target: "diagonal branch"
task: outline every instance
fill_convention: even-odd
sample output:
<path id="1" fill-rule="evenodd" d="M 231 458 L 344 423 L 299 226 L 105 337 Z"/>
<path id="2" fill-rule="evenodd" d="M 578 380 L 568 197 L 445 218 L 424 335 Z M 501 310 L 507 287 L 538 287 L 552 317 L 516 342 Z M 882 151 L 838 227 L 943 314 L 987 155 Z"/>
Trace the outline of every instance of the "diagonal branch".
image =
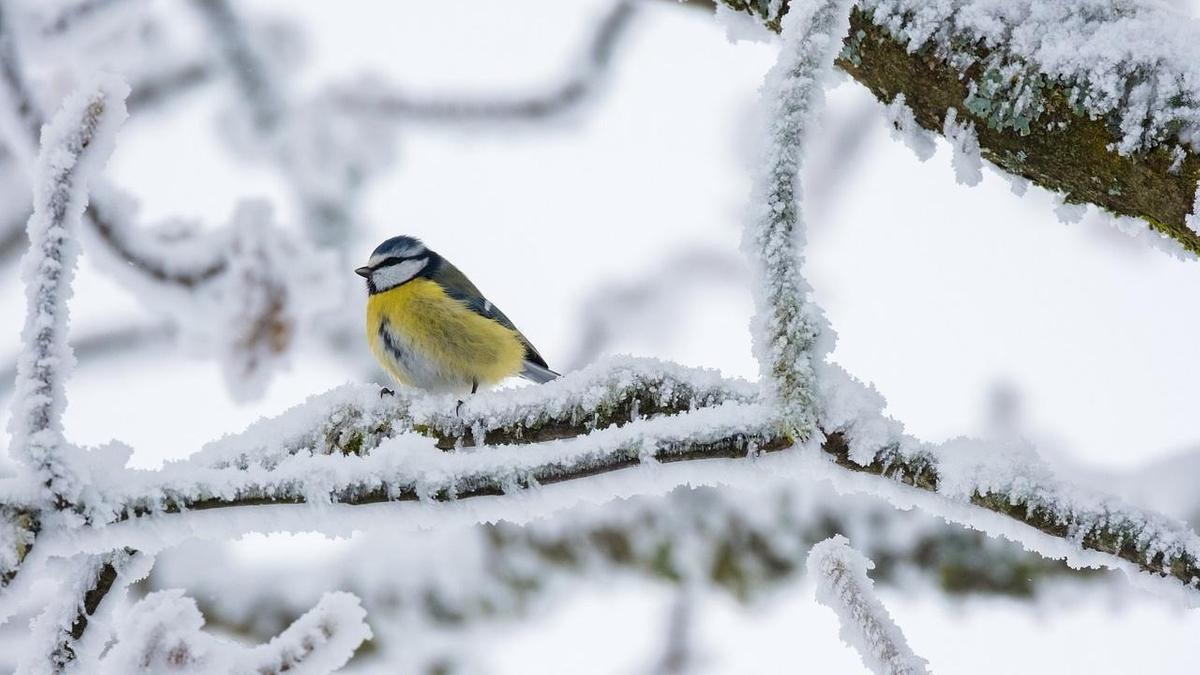
<path id="1" fill-rule="evenodd" d="M 809 555 L 807 566 L 816 586 L 816 595 L 819 602 L 833 609 L 838 616 L 841 627 L 840 634 L 844 642 L 855 648 L 868 668 L 877 675 L 929 675 L 926 661 L 914 654 L 901 631 L 874 593 L 873 583 L 866 573 L 875 565 L 851 546 L 845 537 L 839 535 L 816 544 Z"/>
<path id="2" fill-rule="evenodd" d="M 35 619 L 32 625 L 33 635 L 30 645 L 17 667 L 17 675 L 40 675 L 44 673 L 62 673 L 80 658 L 80 645 L 90 624 L 112 592 L 148 572 L 143 559 L 131 550 L 126 549 L 107 554 L 83 555 L 67 562 L 67 571 L 60 577 L 62 586 L 59 593 Z"/>
<path id="3" fill-rule="evenodd" d="M 775 434 L 772 414 L 757 404 L 732 401 L 687 413 L 684 400 L 650 418 L 631 421 L 626 408 L 611 406 L 614 400 L 654 401 L 668 390 L 622 386 L 623 376 L 613 376 L 608 391 L 598 387 L 606 363 L 565 377 L 561 381 L 520 391 L 527 397 L 511 408 L 511 418 L 499 413 L 511 391 L 482 394 L 468 404 L 495 429 L 511 429 L 496 440 L 519 445 L 488 445 L 471 452 L 444 453 L 433 446 L 444 434 L 421 409 L 453 411 L 453 400 L 379 400 L 375 387 L 339 390 L 214 444 L 190 459 L 154 472 L 127 472 L 95 485 L 115 520 L 148 521 L 163 531 L 182 511 L 270 504 L 364 504 L 420 501 L 431 505 L 486 497 L 505 499 L 552 483 L 578 481 L 617 471 L 644 471 L 655 462 L 681 465 L 680 471 L 655 473 L 663 490 L 698 478 L 682 468 L 695 462 L 727 461 L 728 480 L 737 480 L 740 465 L 749 455 L 767 453 L 756 463 L 782 480 L 862 476 L 852 489 L 890 497 L 907 505 L 921 492 L 933 496 L 918 503 L 937 515 L 1018 542 L 1049 558 L 1069 557 L 1071 563 L 1140 570 L 1194 589 L 1200 588 L 1200 541 L 1186 526 L 1159 515 L 1081 491 L 1053 477 L 1035 458 L 981 444 L 971 456 L 989 460 L 992 473 L 1013 476 L 1011 484 L 963 485 L 964 467 L 970 467 L 963 447 L 926 447 L 894 430 L 875 407 L 843 420 L 827 419 L 819 460 Z M 556 437 L 574 434 L 567 439 L 522 446 L 549 422 Z M 821 397 L 848 396 L 846 383 L 827 386 Z M 988 511 L 1005 517 L 996 521 L 977 517 Z M 1082 559 L 1071 551 L 1101 554 Z M 574 401 L 563 390 L 581 392 Z M 406 430 L 418 427 L 429 437 Z M 516 430 L 527 417 L 531 426 Z M 744 386 L 732 381 L 729 392 Z"/>
<path id="4" fill-rule="evenodd" d="M 1200 254 L 1200 235 L 1186 226 L 1186 217 L 1193 212 L 1200 174 L 1200 80 L 1194 66 L 1200 59 L 1200 27 L 1173 10 L 1143 1 L 1098 0 L 1047 4 L 1024 0 L 996 4 L 975 0 L 931 5 L 923 0 L 865 0 L 855 8 L 837 65 L 886 104 L 902 95 L 922 129 L 941 135 L 948 109 L 974 122 L 983 157 L 1008 172 L 1065 195 L 1066 202 L 1092 204 L 1122 216 L 1138 218 L 1195 254 Z M 758 18 L 776 33 L 793 2 L 769 3 L 752 0 L 718 0 L 726 8 Z"/>

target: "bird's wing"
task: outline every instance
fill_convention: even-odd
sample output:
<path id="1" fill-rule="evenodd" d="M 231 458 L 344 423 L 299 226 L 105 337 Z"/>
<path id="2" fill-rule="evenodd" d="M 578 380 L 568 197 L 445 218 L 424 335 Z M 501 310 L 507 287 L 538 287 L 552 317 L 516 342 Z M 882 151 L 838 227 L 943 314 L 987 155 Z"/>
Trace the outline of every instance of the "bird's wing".
<path id="1" fill-rule="evenodd" d="M 443 258 L 437 267 L 430 275 L 431 279 L 438 283 L 450 296 L 462 302 L 472 311 L 484 317 L 495 321 L 516 332 L 524 347 L 526 360 L 549 371 L 547 363 L 529 341 L 502 311 L 485 298 L 474 284 L 459 270 Z"/>

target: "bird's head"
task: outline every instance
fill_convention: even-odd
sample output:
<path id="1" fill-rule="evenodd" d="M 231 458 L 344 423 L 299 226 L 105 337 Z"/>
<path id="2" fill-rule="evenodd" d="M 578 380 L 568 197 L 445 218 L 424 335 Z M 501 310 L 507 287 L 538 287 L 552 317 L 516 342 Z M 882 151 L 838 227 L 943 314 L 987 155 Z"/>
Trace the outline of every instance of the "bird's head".
<path id="1" fill-rule="evenodd" d="M 355 273 L 366 279 L 369 293 L 379 293 L 389 290 L 405 283 L 424 272 L 428 272 L 436 254 L 431 251 L 417 238 L 406 236 L 397 236 L 385 241 L 374 250 L 366 266 L 355 269 Z"/>

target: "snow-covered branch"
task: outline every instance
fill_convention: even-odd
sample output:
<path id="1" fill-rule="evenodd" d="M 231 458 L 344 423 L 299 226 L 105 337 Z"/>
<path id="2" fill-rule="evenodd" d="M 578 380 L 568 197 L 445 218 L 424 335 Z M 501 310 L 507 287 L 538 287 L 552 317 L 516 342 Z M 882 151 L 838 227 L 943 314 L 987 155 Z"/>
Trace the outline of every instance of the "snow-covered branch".
<path id="1" fill-rule="evenodd" d="M 711 373 L 668 366 L 655 378 L 651 362 L 602 363 L 539 387 L 479 394 L 462 409 L 473 430 L 438 426 L 453 415 L 455 400 L 379 396 L 375 386 L 344 387 L 211 445 L 192 457 L 155 471 L 94 472 L 89 479 L 94 499 L 87 506 L 97 523 L 132 519 L 166 533 L 181 511 L 269 504 L 361 504 L 420 501 L 430 505 L 491 496 L 490 507 L 504 513 L 503 500 L 548 484 L 593 479 L 597 474 L 633 470 L 655 462 L 682 463 L 725 458 L 729 480 L 736 480 L 738 458 L 764 453 L 782 457 L 775 469 L 778 480 L 802 480 L 806 476 L 833 479 L 841 490 L 877 493 L 908 506 L 915 502 L 941 516 L 1016 541 L 1050 558 L 1152 573 L 1192 588 L 1200 574 L 1200 541 L 1181 523 L 1073 488 L 1055 477 L 1033 457 L 988 445 L 932 447 L 904 436 L 875 409 L 864 409 L 848 383 L 829 386 L 823 392 L 826 434 L 817 464 L 792 464 L 807 454 L 775 434 L 771 410 L 745 400 L 746 384 L 721 380 Z M 682 470 L 655 473 L 657 490 L 698 479 Z M 479 433 L 493 443 L 470 451 L 446 452 L 439 449 Z M 102 540 L 115 545 L 142 543 L 128 528 Z M 629 411 L 634 401 L 657 416 L 632 418 Z M 842 469 L 875 477 L 844 484 Z M 987 510 L 1005 516 L 1013 525 L 982 517 Z M 1035 531 L 1052 536 L 1053 547 Z M 935 494 L 918 501 L 920 492 Z"/>
<path id="2" fill-rule="evenodd" d="M 1017 0 L 1002 3 L 968 0 L 931 4 L 923 0 L 868 0 L 855 7 L 837 66 L 867 87 L 885 105 L 902 95 L 918 126 L 941 135 L 948 109 L 956 109 L 960 120 L 974 122 L 983 158 L 1005 171 L 1065 195 L 1066 202 L 1095 205 L 1119 215 L 1140 218 L 1193 253 L 1200 253 L 1200 236 L 1186 227 L 1200 173 L 1200 24 L 1176 10 L 1148 0 Z M 725 8 L 755 17 L 777 33 L 790 7 L 804 9 L 810 2 L 718 0 Z"/>
<path id="3" fill-rule="evenodd" d="M 907 643 L 901 630 L 875 595 L 872 581 L 866 573 L 875 565 L 851 546 L 846 538 L 838 535 L 815 545 L 809 555 L 807 568 L 816 585 L 816 596 L 818 601 L 834 610 L 840 619 L 842 640 L 856 649 L 869 669 L 877 675 L 915 675 L 929 673 L 925 660 L 915 655 Z"/>
<path id="4" fill-rule="evenodd" d="M 839 37 L 845 32 L 850 1 L 809 3 L 786 15 L 781 52 L 762 89 L 768 127 L 763 149 L 765 153 L 752 193 L 752 209 L 742 245 L 754 265 L 757 313 L 754 320 L 754 346 L 768 403 L 777 407 L 786 432 L 804 439 L 816 430 L 818 417 L 814 364 L 821 362 L 832 340 L 821 341 L 821 334 L 827 327 L 821 310 L 807 298 L 812 292 L 801 273 L 805 235 L 798 190 L 805 141 L 824 101 L 823 89 L 837 51 Z"/>
<path id="5" fill-rule="evenodd" d="M 335 93 L 336 105 L 351 112 L 406 121 L 413 120 L 435 124 L 475 122 L 539 121 L 575 108 L 597 90 L 611 65 L 616 47 L 629 29 L 637 13 L 637 0 L 616 0 L 606 14 L 601 18 L 577 60 L 578 64 L 566 78 L 541 92 L 524 96 L 496 96 L 485 98 L 475 95 L 416 96 L 382 83 L 373 82 L 339 87 Z"/>
<path id="6" fill-rule="evenodd" d="M 80 555 L 65 561 L 57 575 L 60 586 L 58 593 L 33 621 L 31 639 L 18 665 L 16 675 L 56 675 L 65 671 L 69 665 L 84 657 L 82 646 L 88 627 L 106 602 L 111 605 L 114 590 L 124 590 L 125 586 L 148 573 L 146 559 L 128 549 L 100 555 Z"/>
<path id="7" fill-rule="evenodd" d="M 90 182 L 106 162 L 113 146 L 116 129 L 125 119 L 124 99 L 129 88 L 118 80 L 103 78 L 67 100 L 53 122 L 44 129 L 35 182 L 34 212 L 29 221 L 30 248 L 21 265 L 26 286 L 27 310 L 15 393 L 11 428 L 14 454 L 40 475 L 47 488 L 47 496 L 67 505 L 76 503 L 81 486 L 76 482 L 73 469 L 65 462 L 61 418 L 65 406 L 64 377 L 75 361 L 67 342 L 67 303 L 79 249 L 77 240 Z"/>
<path id="8" fill-rule="evenodd" d="M 359 598 L 347 593 L 327 593 L 314 607 L 268 643 L 249 648 L 202 632 L 204 620 L 192 599 L 183 596 L 181 590 L 153 592 L 131 608 L 118 627 L 116 644 L 100 662 L 98 672 L 109 675 L 131 675 L 139 673 L 227 673 L 239 675 L 272 675 L 295 672 L 323 675 L 334 672 L 346 664 L 360 645 L 372 637 Z"/>

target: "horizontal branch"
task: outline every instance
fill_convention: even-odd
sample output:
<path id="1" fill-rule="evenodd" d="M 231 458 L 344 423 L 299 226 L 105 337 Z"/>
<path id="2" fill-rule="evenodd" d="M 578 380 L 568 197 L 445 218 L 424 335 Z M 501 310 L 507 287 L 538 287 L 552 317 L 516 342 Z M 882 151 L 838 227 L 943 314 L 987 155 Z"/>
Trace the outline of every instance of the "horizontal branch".
<path id="1" fill-rule="evenodd" d="M 1073 40 L 1094 39 L 1097 50 L 1105 40 L 1142 40 L 1134 31 L 1155 29 L 1164 51 L 1179 46 L 1176 61 L 1125 58 L 1127 62 L 1083 64 L 1097 67 L 1094 76 L 1041 61 L 1016 46 L 1015 27 L 1005 26 L 999 35 L 984 36 L 959 15 L 963 2 L 925 13 L 916 0 L 888 3 L 872 0 L 855 7 L 838 66 L 887 104 L 901 95 L 923 129 L 941 135 L 947 110 L 956 109 L 958 120 L 973 120 L 983 157 L 1002 169 L 1064 195 L 1068 203 L 1090 203 L 1119 215 L 1140 218 L 1193 253 L 1200 254 L 1200 235 L 1187 227 L 1185 219 L 1193 211 L 1200 174 L 1200 157 L 1195 146 L 1200 104 L 1186 65 L 1200 34 L 1180 17 L 1173 22 L 1169 10 L 1115 2 L 1110 12 L 1099 9 Z M 719 0 L 725 7 L 754 16 L 778 33 L 781 15 L 788 11 L 789 0 L 782 1 L 779 15 L 766 17 L 769 3 L 746 0 Z M 1165 100 L 1158 110 L 1148 90 Z M 1100 80 L 1101 76 L 1118 79 L 1118 84 Z M 1177 100 L 1167 96 L 1179 89 Z"/>
<path id="2" fill-rule="evenodd" d="M 182 511 L 276 504 L 368 504 L 397 501 L 448 502 L 486 496 L 499 496 L 651 464 L 739 458 L 789 449 L 792 440 L 779 434 L 772 412 L 755 403 L 737 401 L 745 385 L 728 382 L 729 400 L 709 407 L 630 421 L 628 406 L 612 406 L 620 395 L 650 401 L 657 395 L 642 387 L 653 362 L 619 361 L 614 366 L 600 364 L 547 385 L 480 395 L 463 406 L 466 419 L 487 420 L 482 411 L 492 409 L 490 428 L 507 429 L 519 418 L 530 418 L 532 426 L 495 437 L 519 443 L 537 435 L 547 419 L 555 437 L 571 434 L 575 437 L 532 444 L 490 445 L 471 451 L 442 452 L 434 444 L 449 439 L 428 427 L 432 410 L 452 411 L 454 400 L 379 396 L 371 387 L 343 388 L 210 446 L 188 460 L 169 464 L 159 471 L 128 471 L 92 485 L 102 499 L 88 507 L 102 522 L 167 518 Z M 1200 540 L 1179 522 L 1105 498 L 1088 495 L 1054 479 L 1035 457 L 1007 455 L 994 447 L 980 446 L 978 455 L 992 462 L 992 474 L 1011 476 L 1010 483 L 966 480 L 962 477 L 976 457 L 968 448 L 932 448 L 893 434 L 878 446 L 880 420 L 878 411 L 866 410 L 847 420 L 826 419 L 821 453 L 841 468 L 879 478 L 870 491 L 885 494 L 888 483 L 936 493 L 949 504 L 962 504 L 999 514 L 1079 548 L 1113 557 L 1111 566 L 1124 569 L 1118 560 L 1193 589 L 1200 587 Z M 717 391 L 711 371 L 666 368 L 660 382 L 687 383 L 697 390 Z M 1038 548 L 1039 544 L 1015 531 L 969 521 L 971 526 Z M 848 386 L 825 374 L 826 400 Z M 591 384 L 605 381 L 609 366 L 628 375 L 611 378 L 609 391 Z M 498 412 L 511 396 L 510 418 Z M 539 406 L 556 414 L 531 415 Z M 1042 551 L 1048 557 L 1062 557 L 1062 551 Z M 960 510 L 946 517 L 963 523 Z"/>
<path id="3" fill-rule="evenodd" d="M 446 453 L 434 447 L 426 437 L 410 433 L 400 435 L 358 457 L 326 456 L 296 456 L 281 461 L 269 470 L 218 469 L 206 471 L 189 466 L 186 471 L 147 475 L 147 481 L 130 480 L 106 498 L 118 521 L 185 511 L 276 504 L 330 504 L 357 505 L 404 501 L 447 502 L 487 496 L 500 496 L 551 484 L 572 481 L 649 464 L 738 458 L 790 448 L 790 439 L 775 435 L 772 414 L 761 406 L 729 403 L 676 417 L 663 417 L 607 428 L 582 437 L 527 446 L 501 446 L 474 453 Z M 402 454 L 406 460 L 397 466 L 396 453 Z"/>

